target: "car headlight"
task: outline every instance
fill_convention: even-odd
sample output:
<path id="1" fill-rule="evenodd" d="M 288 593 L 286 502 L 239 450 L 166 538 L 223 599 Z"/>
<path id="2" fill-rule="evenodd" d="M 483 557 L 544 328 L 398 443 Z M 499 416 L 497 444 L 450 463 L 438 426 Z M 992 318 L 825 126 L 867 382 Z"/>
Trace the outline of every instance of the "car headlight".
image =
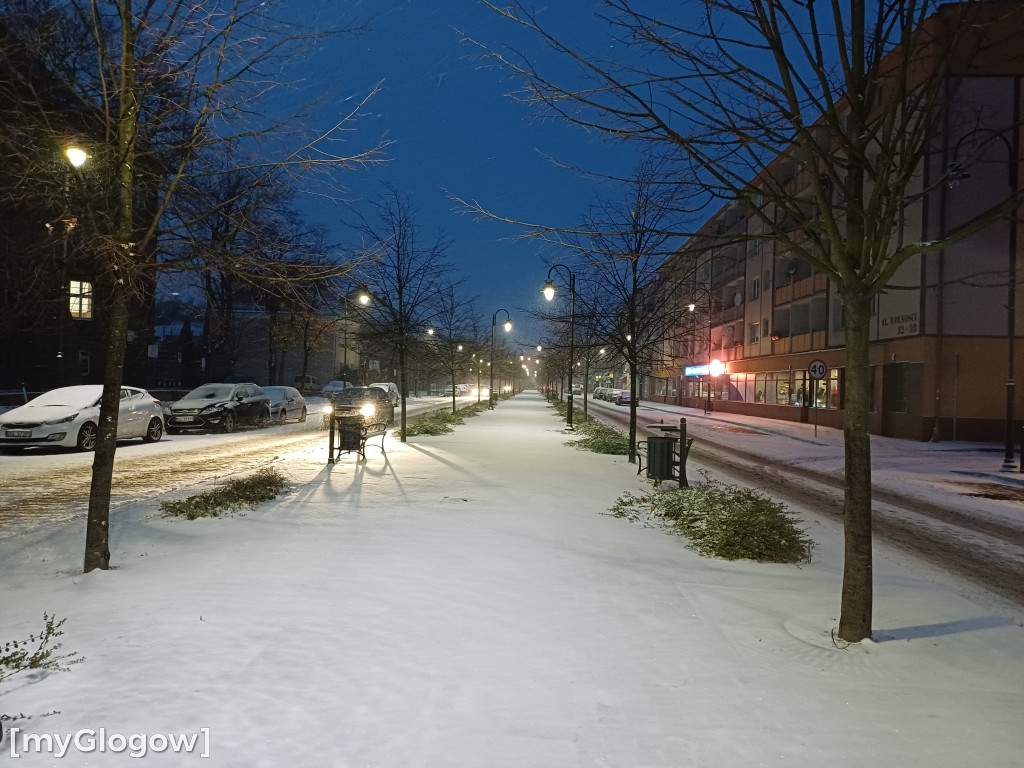
<path id="1" fill-rule="evenodd" d="M 330 415 L 333 411 L 334 410 L 332 405 L 328 404 L 322 407 L 322 412 L 326 415 Z"/>
<path id="2" fill-rule="evenodd" d="M 376 406 L 372 403 L 365 403 L 358 411 L 365 417 L 370 417 L 374 416 L 376 412 Z"/>
<path id="3" fill-rule="evenodd" d="M 207 413 L 219 411 L 224 410 L 225 406 L 221 403 L 217 403 L 206 407 L 202 409 L 201 413 Z"/>
<path id="4" fill-rule="evenodd" d="M 55 425 L 65 423 L 69 423 L 73 421 L 80 415 L 76 413 L 74 414 L 56 419 L 43 421 L 43 424 L 48 425 Z"/>

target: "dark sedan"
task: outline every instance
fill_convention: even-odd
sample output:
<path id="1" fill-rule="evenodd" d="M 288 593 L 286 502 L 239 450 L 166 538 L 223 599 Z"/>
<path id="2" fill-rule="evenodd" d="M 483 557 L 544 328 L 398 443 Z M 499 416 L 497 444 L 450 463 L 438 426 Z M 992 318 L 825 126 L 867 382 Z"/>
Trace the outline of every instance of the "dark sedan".
<path id="1" fill-rule="evenodd" d="M 232 432 L 238 426 L 251 425 L 263 428 L 271 419 L 271 398 L 255 383 L 214 383 L 200 386 L 166 409 L 165 420 L 168 434 L 173 435 L 188 430 Z"/>

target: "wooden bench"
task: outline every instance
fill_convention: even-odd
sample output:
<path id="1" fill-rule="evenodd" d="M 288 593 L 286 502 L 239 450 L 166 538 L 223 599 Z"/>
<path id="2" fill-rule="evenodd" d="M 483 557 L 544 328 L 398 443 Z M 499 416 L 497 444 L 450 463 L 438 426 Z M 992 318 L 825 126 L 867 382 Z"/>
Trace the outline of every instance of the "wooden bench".
<path id="1" fill-rule="evenodd" d="M 338 408 L 330 416 L 329 450 L 328 463 L 333 464 L 342 453 L 356 452 L 362 460 L 366 460 L 366 449 L 367 441 L 377 437 L 381 438 L 380 447 L 382 454 L 386 454 L 384 447 L 384 438 L 387 434 L 389 423 L 382 421 L 365 421 L 358 411 Z"/>

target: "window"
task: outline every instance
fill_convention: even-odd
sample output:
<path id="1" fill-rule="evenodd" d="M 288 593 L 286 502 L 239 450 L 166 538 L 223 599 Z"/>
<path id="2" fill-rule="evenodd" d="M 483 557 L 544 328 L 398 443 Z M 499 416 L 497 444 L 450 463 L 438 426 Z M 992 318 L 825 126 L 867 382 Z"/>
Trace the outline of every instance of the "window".
<path id="1" fill-rule="evenodd" d="M 760 323 L 750 323 L 748 329 L 748 340 L 750 344 L 754 344 L 760 342 Z"/>
<path id="2" fill-rule="evenodd" d="M 883 365 L 883 406 L 886 411 L 905 413 L 909 411 L 909 363 L 892 363 Z"/>
<path id="3" fill-rule="evenodd" d="M 78 319 L 92 319 L 92 308 L 93 304 L 92 285 L 90 282 L 71 280 L 69 283 L 69 309 L 72 317 Z"/>
<path id="4" fill-rule="evenodd" d="M 91 367 L 91 353 L 87 351 L 79 351 L 78 360 L 79 358 L 79 372 L 81 376 L 86 376 L 90 375 Z"/>
<path id="5" fill-rule="evenodd" d="M 760 278 L 755 278 L 751 280 L 750 293 L 750 299 L 753 300 L 760 298 Z"/>

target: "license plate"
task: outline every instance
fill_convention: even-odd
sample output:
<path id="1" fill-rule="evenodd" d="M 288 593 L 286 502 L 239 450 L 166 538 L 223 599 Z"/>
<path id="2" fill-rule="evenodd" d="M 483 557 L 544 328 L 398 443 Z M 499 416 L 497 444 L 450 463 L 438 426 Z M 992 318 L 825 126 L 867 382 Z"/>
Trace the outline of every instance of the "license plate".
<path id="1" fill-rule="evenodd" d="M 190 416 L 176 416 L 176 420 L 180 422 L 192 422 L 195 420 L 194 417 L 189 415 Z"/>
<path id="2" fill-rule="evenodd" d="M 29 438 L 32 436 L 32 432 L 29 430 L 6 430 L 6 437 L 11 438 Z"/>

